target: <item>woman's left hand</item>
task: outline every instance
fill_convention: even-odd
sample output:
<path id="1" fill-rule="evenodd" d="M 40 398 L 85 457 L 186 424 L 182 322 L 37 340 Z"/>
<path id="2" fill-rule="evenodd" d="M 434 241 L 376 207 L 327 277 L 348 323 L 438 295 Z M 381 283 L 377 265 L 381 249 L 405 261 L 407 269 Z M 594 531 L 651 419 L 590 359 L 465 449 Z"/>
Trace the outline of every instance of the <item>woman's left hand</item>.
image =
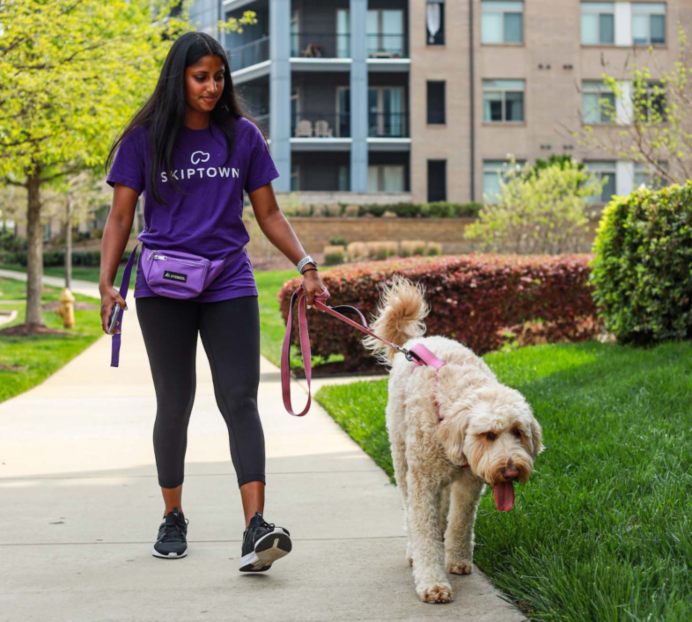
<path id="1" fill-rule="evenodd" d="M 318 272 L 315 270 L 308 270 L 303 275 L 302 287 L 306 295 L 306 300 L 308 308 L 314 304 L 315 297 L 325 293 L 328 297 L 329 292 L 322 282 Z"/>

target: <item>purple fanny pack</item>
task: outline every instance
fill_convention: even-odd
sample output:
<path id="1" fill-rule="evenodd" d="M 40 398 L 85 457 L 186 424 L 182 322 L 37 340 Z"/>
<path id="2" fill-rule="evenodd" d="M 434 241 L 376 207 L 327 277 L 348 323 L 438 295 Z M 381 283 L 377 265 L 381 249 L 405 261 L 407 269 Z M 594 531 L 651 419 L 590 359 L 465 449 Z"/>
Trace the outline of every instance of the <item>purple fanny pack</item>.
<path id="1" fill-rule="evenodd" d="M 182 251 L 154 250 L 143 247 L 140 267 L 148 287 L 157 295 L 177 299 L 188 299 L 197 297 L 218 278 L 229 259 L 244 251 L 240 249 L 218 260 L 212 260 Z M 127 296 L 131 272 L 138 246 L 131 253 L 123 273 L 119 292 L 124 301 Z M 121 333 L 112 334 L 111 366 L 118 367 L 121 341 Z M 121 328 L 124 316 L 121 316 L 120 323 Z"/>
<path id="2" fill-rule="evenodd" d="M 220 260 L 210 260 L 193 254 L 180 251 L 160 250 L 155 250 L 144 248 L 141 257 L 141 268 L 148 287 L 156 294 L 161 296 L 179 299 L 195 298 L 199 295 L 219 276 L 225 265 L 228 257 Z"/>

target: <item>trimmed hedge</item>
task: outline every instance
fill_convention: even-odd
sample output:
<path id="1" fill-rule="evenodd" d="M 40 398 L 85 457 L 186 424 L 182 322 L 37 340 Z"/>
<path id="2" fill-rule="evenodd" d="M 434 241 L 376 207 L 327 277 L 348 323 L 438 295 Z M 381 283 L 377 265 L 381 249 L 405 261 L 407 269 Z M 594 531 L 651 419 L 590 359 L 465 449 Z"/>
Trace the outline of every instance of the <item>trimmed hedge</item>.
<path id="1" fill-rule="evenodd" d="M 426 321 L 428 334 L 446 336 L 460 341 L 479 354 L 497 349 L 507 342 L 507 329 L 529 322 L 540 322 L 544 328 L 542 333 L 546 341 L 590 339 L 598 328 L 595 319 L 596 311 L 588 281 L 590 257 L 585 255 L 531 256 L 468 255 L 433 258 L 409 258 L 363 263 L 331 269 L 322 273 L 322 279 L 330 293 L 328 305 L 348 304 L 358 307 L 370 321 L 376 310 L 380 293 L 378 285 L 397 273 L 424 284 L 431 312 Z M 344 354 L 346 369 L 371 366 L 372 358 L 361 345 L 362 333 L 326 314 L 312 311 L 308 314 L 313 353 L 325 356 L 335 353 Z M 285 283 L 278 295 L 283 316 L 286 321 L 291 292 L 302 282 L 299 277 Z M 297 332 L 294 326 L 294 337 L 297 344 Z"/>
<path id="2" fill-rule="evenodd" d="M 617 197 L 605 208 L 595 240 L 592 279 L 595 300 L 605 321 L 605 325 L 620 341 L 644 345 L 667 339 L 683 339 L 692 337 L 692 181 L 683 186 L 675 185 L 656 191 L 641 189 L 626 197 Z"/>

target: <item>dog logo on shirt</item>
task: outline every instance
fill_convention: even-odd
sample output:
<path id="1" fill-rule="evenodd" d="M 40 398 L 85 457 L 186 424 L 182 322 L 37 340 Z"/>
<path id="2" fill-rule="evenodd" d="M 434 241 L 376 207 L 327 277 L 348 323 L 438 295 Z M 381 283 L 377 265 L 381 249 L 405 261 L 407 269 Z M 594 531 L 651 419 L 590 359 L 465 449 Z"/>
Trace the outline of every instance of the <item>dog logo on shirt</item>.
<path id="1" fill-rule="evenodd" d="M 210 154 L 206 152 L 200 151 L 194 151 L 191 156 L 191 163 L 194 164 L 208 162 L 210 158 Z"/>

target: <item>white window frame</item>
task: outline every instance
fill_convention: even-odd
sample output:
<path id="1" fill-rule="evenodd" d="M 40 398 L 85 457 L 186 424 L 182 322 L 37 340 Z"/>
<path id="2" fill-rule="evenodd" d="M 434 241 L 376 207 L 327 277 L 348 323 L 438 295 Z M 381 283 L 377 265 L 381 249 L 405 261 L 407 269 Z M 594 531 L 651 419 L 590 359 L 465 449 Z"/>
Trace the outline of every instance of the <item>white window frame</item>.
<path id="1" fill-rule="evenodd" d="M 377 188 L 374 191 L 369 185 L 368 190 L 369 193 L 401 193 L 405 191 L 405 186 L 406 182 L 405 177 L 405 166 L 402 164 L 368 164 L 368 180 L 370 180 L 371 173 L 375 172 L 376 178 L 376 184 Z M 386 169 L 395 169 L 399 171 L 401 184 L 399 189 L 393 190 L 385 190 Z"/>
<path id="2" fill-rule="evenodd" d="M 582 123 L 586 125 L 591 125 L 606 124 L 610 125 L 616 123 L 618 109 L 617 98 L 615 94 L 603 81 L 595 80 L 582 80 L 581 91 L 581 115 Z M 584 99 L 585 95 L 598 95 L 598 121 L 588 121 L 585 119 L 584 108 L 585 104 Z M 604 96 L 612 97 L 612 102 L 613 106 L 611 111 L 612 117 L 604 119 L 604 108 L 600 100 L 605 98 Z"/>
<path id="3" fill-rule="evenodd" d="M 524 4 L 523 0 L 482 0 L 481 5 L 481 43 L 487 45 L 496 45 L 503 44 L 520 45 L 524 43 Z M 504 14 L 519 14 L 521 17 L 521 39 L 517 41 L 506 42 L 505 23 Z M 486 39 L 487 34 L 484 17 L 498 13 L 502 16 L 501 23 L 502 33 L 499 41 L 490 40 Z M 521 8 L 518 11 L 517 6 Z"/>
<path id="4" fill-rule="evenodd" d="M 485 79 L 483 82 L 483 123 L 503 123 L 518 124 L 525 123 L 526 119 L 526 81 L 523 79 Z M 485 96 L 490 93 L 500 93 L 502 104 L 502 118 L 499 120 L 485 119 Z M 506 109 L 506 93 L 510 93 L 522 92 L 522 119 L 516 120 L 508 120 Z M 498 82 L 498 86 L 491 85 Z M 519 89 L 519 83 L 521 83 L 521 89 Z"/>
<path id="5" fill-rule="evenodd" d="M 646 46 L 651 45 L 665 45 L 667 40 L 667 7 L 665 3 L 654 2 L 644 3 L 639 3 L 633 2 L 631 5 L 631 16 L 632 22 L 631 26 L 632 38 L 632 45 L 637 46 L 642 45 Z M 651 17 L 655 15 L 662 15 L 664 19 L 664 38 L 662 42 L 653 43 L 651 37 Z M 642 16 L 647 17 L 647 36 L 645 40 L 635 40 L 634 31 L 634 27 L 635 19 Z"/>
<path id="6" fill-rule="evenodd" d="M 511 161 L 500 159 L 496 160 L 490 159 L 482 161 L 483 187 L 483 200 L 487 203 L 494 203 L 498 199 L 501 183 L 510 169 Z M 486 180 L 489 175 L 493 175 L 498 179 L 497 188 L 497 192 L 492 194 L 486 191 Z M 515 167 L 517 170 L 522 168 L 526 161 L 524 160 L 515 160 Z"/>
<path id="7" fill-rule="evenodd" d="M 595 46 L 604 45 L 612 45 L 616 43 L 617 37 L 617 26 L 615 2 L 586 2 L 582 1 L 580 4 L 580 40 L 582 45 L 591 45 Z M 613 20 L 613 41 L 608 41 L 604 42 L 600 40 L 600 15 L 610 15 Z M 595 15 L 597 19 L 597 25 L 598 29 L 597 36 L 597 41 L 585 41 L 584 36 L 585 32 L 584 25 L 584 19 L 586 15 L 591 16 Z"/>
<path id="8" fill-rule="evenodd" d="M 602 192 L 598 196 L 594 195 L 586 198 L 586 201 L 591 204 L 599 204 L 608 203 L 613 195 L 618 194 L 618 178 L 617 174 L 618 162 L 614 160 L 585 160 L 583 163 L 589 173 L 593 173 L 599 179 L 606 175 L 612 176 L 614 182 L 613 186 L 614 190 L 612 195 L 606 199 L 602 199 L 603 195 Z"/>

